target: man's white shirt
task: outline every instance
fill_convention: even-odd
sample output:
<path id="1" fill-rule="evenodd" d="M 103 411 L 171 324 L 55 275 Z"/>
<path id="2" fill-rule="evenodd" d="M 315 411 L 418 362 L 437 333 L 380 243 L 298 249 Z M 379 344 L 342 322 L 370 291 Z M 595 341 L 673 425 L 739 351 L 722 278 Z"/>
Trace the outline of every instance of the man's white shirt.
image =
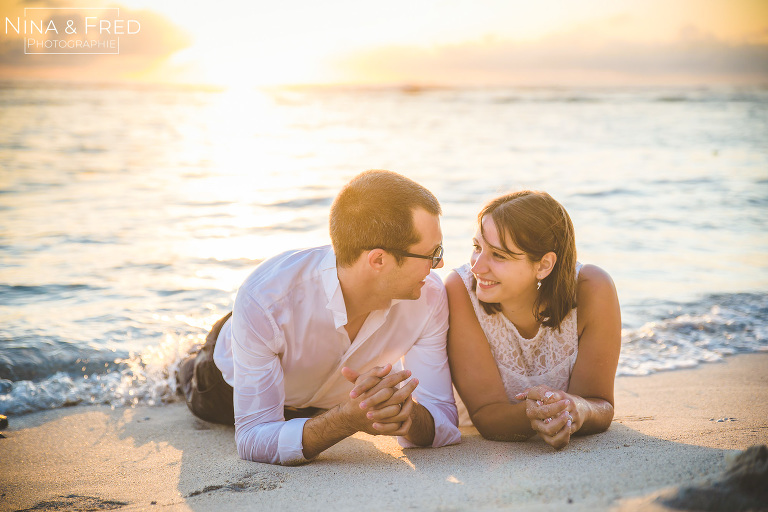
<path id="1" fill-rule="evenodd" d="M 306 250 L 286 252 L 262 263 L 246 280 L 237 292 L 232 316 L 222 328 L 215 347 L 214 360 L 226 381 L 234 387 L 235 435 L 239 455 L 243 459 L 270 463 L 295 464 L 304 462 L 302 440 L 305 417 L 284 421 L 283 406 L 330 408 L 346 401 L 353 386 L 340 374 L 343 365 L 361 372 L 399 360 L 420 381 L 413 398 L 431 413 L 435 423 L 434 447 L 457 443 L 460 438 L 446 350 L 448 310 L 445 288 L 437 275 L 431 272 L 418 300 L 393 300 L 389 308 L 371 312 L 352 343 L 344 327 L 347 322 L 345 303 L 337 274 L 335 256 L 330 245 Z M 404 438 L 397 438 L 402 447 L 414 446 Z"/>

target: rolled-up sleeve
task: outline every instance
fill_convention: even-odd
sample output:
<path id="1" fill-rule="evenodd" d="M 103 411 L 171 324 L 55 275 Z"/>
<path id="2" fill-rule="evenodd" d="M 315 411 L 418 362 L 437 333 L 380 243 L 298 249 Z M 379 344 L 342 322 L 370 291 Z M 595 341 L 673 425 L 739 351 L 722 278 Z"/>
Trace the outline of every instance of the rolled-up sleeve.
<path id="1" fill-rule="evenodd" d="M 458 415 L 454 397 L 447 353 L 448 309 L 446 291 L 441 287 L 439 297 L 431 312 L 430 319 L 420 337 L 403 358 L 403 366 L 412 372 L 413 376 L 419 380 L 419 384 L 413 394 L 416 401 L 431 413 L 435 425 L 435 434 L 432 447 L 439 447 L 460 442 L 461 435 L 458 426 Z M 408 448 L 417 446 L 403 437 L 398 437 L 399 444 L 403 447 Z"/>
<path id="2" fill-rule="evenodd" d="M 232 322 L 232 346 L 234 369 L 234 391 L 235 437 L 239 456 L 246 460 L 276 464 L 293 465 L 307 462 L 303 455 L 303 428 L 306 418 L 298 418 L 285 422 L 284 417 L 284 407 L 285 397 L 283 369 L 280 363 L 280 354 L 284 348 L 284 341 L 271 316 L 247 293 L 239 293 L 235 301 Z"/>

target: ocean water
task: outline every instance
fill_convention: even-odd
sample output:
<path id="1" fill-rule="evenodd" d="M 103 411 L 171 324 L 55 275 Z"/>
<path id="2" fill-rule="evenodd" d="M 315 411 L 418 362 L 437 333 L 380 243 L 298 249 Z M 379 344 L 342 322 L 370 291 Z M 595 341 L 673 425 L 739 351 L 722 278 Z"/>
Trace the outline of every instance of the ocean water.
<path id="1" fill-rule="evenodd" d="M 625 328 L 618 375 L 641 375 L 717 361 L 730 354 L 768 350 L 768 89 L 578 89 L 536 88 L 516 89 L 282 88 L 250 90 L 0 83 L 0 414 L 15 414 L 81 403 L 100 403 L 118 406 L 175 402 L 173 372 L 181 359 L 202 342 L 209 326 L 230 309 L 238 286 L 260 261 L 283 250 L 328 243 L 327 214 L 333 197 L 347 180 L 364 169 L 384 168 L 403 173 L 430 188 L 442 203 L 446 266 L 441 275 L 469 260 L 476 213 L 489 198 L 520 187 L 546 190 L 565 205 L 574 220 L 580 261 L 604 267 L 617 283 Z"/>

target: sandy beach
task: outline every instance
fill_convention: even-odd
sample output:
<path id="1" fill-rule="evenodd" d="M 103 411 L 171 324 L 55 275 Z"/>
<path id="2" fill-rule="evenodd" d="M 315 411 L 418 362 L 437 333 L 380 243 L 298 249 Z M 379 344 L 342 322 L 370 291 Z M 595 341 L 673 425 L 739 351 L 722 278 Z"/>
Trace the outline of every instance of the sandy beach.
<path id="1" fill-rule="evenodd" d="M 281 467 L 238 460 L 231 428 L 208 424 L 193 417 L 181 402 L 167 406 L 112 410 L 103 406 L 80 406 L 13 417 L 0 440 L 0 510 L 331 510 L 336 512 L 364 510 L 666 510 L 657 497 L 674 493 L 675 488 L 717 480 L 736 454 L 752 445 L 768 443 L 768 354 L 748 354 L 691 369 L 617 379 L 615 421 L 605 434 L 575 438 L 567 449 L 557 453 L 536 438 L 524 443 L 502 443 L 485 440 L 472 428 L 464 428 L 461 444 L 438 449 L 401 449 L 393 438 L 357 434 L 328 450 L 310 464 L 300 467 Z"/>

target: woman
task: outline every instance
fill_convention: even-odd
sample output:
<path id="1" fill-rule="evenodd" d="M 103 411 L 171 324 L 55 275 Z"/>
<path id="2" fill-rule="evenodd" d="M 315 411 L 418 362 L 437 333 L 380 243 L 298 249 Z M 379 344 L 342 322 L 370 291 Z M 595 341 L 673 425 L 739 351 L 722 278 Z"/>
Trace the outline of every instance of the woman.
<path id="1" fill-rule="evenodd" d="M 506 441 L 524 440 L 536 434 L 556 449 L 565 448 L 573 434 L 591 434 L 607 430 L 613 418 L 614 382 L 620 348 L 621 326 L 620 311 L 615 287 L 609 275 L 598 267 L 577 263 L 573 225 L 565 209 L 545 192 L 521 191 L 494 199 L 479 212 L 471 263 L 456 269 L 446 279 L 450 313 L 448 352 L 454 384 L 476 428 L 485 438 Z"/>

